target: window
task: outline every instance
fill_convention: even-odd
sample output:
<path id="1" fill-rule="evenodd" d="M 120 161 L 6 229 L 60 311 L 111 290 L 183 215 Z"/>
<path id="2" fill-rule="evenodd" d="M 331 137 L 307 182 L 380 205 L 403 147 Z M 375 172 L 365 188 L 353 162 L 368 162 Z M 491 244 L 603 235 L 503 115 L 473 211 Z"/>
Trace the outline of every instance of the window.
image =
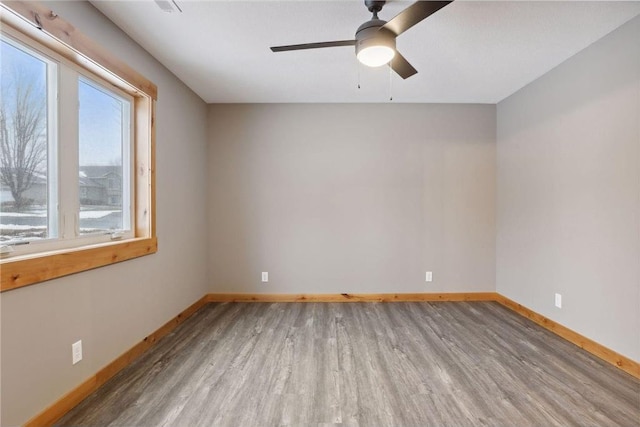
<path id="1" fill-rule="evenodd" d="M 131 143 L 132 100 L 100 86 L 85 78 L 79 78 L 79 188 L 85 190 L 85 197 L 80 197 L 79 226 L 79 233 L 84 235 L 99 233 L 105 234 L 131 231 Z"/>
<path id="2" fill-rule="evenodd" d="M 0 174 L 4 194 L 0 219 L 0 242 L 15 255 L 40 252 L 44 250 L 79 246 L 107 241 L 116 235 L 119 239 L 132 236 L 132 192 L 131 183 L 132 97 L 121 91 L 105 86 L 98 77 L 87 75 L 49 52 L 38 52 L 7 34 L 0 38 L 2 53 L 2 97 L 0 103 Z"/>
<path id="3" fill-rule="evenodd" d="M 23 242 L 58 237 L 57 216 L 57 195 L 54 190 L 56 181 L 55 142 L 55 109 L 57 64 L 38 53 L 10 39 L 2 37 L 0 48 L 1 65 L 0 72 L 0 243 Z"/>
<path id="4" fill-rule="evenodd" d="M 0 176 L 3 187 L 3 199 L 0 214 L 0 242 L 15 255 L 40 252 L 47 249 L 77 246 L 107 241 L 115 235 L 119 238 L 132 237 L 132 189 L 131 185 L 132 153 L 132 97 L 122 91 L 107 87 L 96 77 L 84 74 L 49 52 L 53 59 L 6 35 L 0 38 L 3 60 L 0 68 L 2 77 L 2 95 L 0 103 Z M 78 198 L 73 190 L 78 185 Z"/>
<path id="5" fill-rule="evenodd" d="M 15 2 L 10 6 L 1 3 L 0 65 L 1 81 L 0 114 L 0 243 L 2 291 L 156 252 L 157 246 L 154 223 L 154 173 L 153 166 L 155 85 L 95 45 L 74 29 L 74 39 L 64 44 L 71 26 L 58 17 L 46 21 L 45 29 L 39 16 L 54 16 L 43 6 L 28 2 Z"/>

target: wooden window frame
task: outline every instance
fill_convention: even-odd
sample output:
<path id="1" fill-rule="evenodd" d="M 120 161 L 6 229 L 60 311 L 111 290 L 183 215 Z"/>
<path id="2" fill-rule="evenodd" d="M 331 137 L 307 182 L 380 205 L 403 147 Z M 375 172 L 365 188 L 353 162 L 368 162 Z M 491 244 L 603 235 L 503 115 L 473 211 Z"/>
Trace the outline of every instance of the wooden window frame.
<path id="1" fill-rule="evenodd" d="M 134 238 L 124 240 L 0 259 L 0 292 L 11 290 L 68 275 L 151 254 L 157 252 L 155 207 L 155 114 L 157 95 L 157 86 L 88 38 L 46 6 L 29 1 L 2 1 L 0 5 L 0 22 L 24 35 L 38 44 L 42 45 L 134 97 L 134 109 L 135 127 L 134 136 L 135 172 L 133 178 L 135 182 Z"/>

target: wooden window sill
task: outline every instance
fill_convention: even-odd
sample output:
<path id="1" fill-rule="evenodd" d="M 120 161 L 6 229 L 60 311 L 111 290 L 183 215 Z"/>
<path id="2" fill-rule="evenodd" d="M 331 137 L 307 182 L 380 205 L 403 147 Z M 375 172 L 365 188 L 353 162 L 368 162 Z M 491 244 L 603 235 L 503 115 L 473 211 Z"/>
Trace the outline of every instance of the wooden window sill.
<path id="1" fill-rule="evenodd" d="M 3 259 L 0 263 L 0 271 L 1 281 L 0 292 L 3 292 L 84 271 L 155 253 L 157 249 L 157 237 L 145 237 L 116 242 L 112 242 L 76 248 L 33 254 L 12 258 Z"/>

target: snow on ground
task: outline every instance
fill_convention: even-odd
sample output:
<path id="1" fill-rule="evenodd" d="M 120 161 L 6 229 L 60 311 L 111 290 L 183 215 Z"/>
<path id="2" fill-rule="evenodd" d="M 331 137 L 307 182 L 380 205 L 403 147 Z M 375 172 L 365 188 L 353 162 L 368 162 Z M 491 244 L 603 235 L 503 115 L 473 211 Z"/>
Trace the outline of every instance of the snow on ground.
<path id="1" fill-rule="evenodd" d="M 30 230 L 41 229 L 45 229 L 48 227 L 46 226 L 22 225 L 10 224 L 9 224 L 1 224 L 1 228 L 3 229 L 10 230 Z"/>
<path id="2" fill-rule="evenodd" d="M 0 212 L 0 218 L 6 218 L 29 217 L 47 217 L 46 211 L 35 211 L 33 212 Z M 80 219 L 98 219 L 103 218 L 113 213 L 118 213 L 121 211 L 111 210 L 101 210 L 97 211 L 80 211 Z"/>
<path id="3" fill-rule="evenodd" d="M 104 210 L 100 211 L 81 211 L 80 214 L 80 219 L 98 219 L 103 218 L 113 213 L 118 213 L 121 211 L 107 210 Z"/>
<path id="4" fill-rule="evenodd" d="M 27 212 L 29 213 L 21 212 L 0 212 L 0 217 L 5 218 L 27 217 L 47 217 L 47 215 L 46 211 L 37 211 L 35 212 Z"/>

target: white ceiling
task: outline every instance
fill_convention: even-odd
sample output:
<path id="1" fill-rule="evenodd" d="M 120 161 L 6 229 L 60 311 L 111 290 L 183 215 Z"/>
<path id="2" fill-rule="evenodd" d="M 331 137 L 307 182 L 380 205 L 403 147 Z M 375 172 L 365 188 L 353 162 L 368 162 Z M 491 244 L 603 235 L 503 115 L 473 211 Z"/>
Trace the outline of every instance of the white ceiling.
<path id="1" fill-rule="evenodd" d="M 353 39 L 356 28 L 371 17 L 362 1 L 177 1 L 184 13 L 165 13 L 152 0 L 136 1 L 95 1 L 91 3 L 153 55 L 208 103 L 313 102 L 388 102 L 390 89 L 395 102 L 448 103 L 497 103 L 640 13 L 640 2 L 510 1 L 456 1 L 398 37 L 397 47 L 419 72 L 405 81 L 394 75 L 390 83 L 388 66 L 374 69 L 358 65 L 353 47 L 345 47 L 277 53 L 269 51 L 270 46 L 334 40 Z M 388 21 L 412 2 L 394 1 L 386 4 L 379 16 Z M 361 89 L 357 89 L 359 68 Z"/>

